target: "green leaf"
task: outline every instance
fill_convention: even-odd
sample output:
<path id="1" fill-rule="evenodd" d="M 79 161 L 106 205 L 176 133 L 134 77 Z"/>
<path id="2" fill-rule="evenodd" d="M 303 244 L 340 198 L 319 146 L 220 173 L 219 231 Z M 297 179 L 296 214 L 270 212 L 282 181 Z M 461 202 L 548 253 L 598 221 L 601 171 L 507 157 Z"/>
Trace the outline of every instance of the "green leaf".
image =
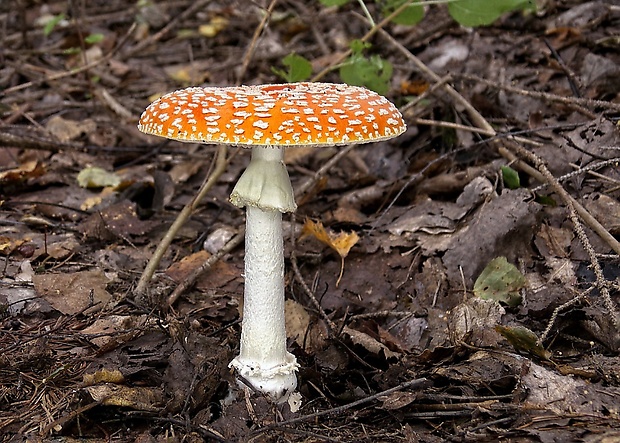
<path id="1" fill-rule="evenodd" d="M 349 45 L 351 49 L 353 55 L 361 55 L 364 49 L 368 49 L 372 46 L 370 43 L 363 41 L 359 39 L 355 39 L 351 41 Z"/>
<path id="2" fill-rule="evenodd" d="M 347 84 L 366 87 L 384 96 L 390 90 L 390 82 L 393 70 L 392 64 L 388 61 L 383 59 L 377 55 L 367 58 L 359 54 L 350 56 L 341 66 L 339 72 L 341 79 Z"/>
<path id="3" fill-rule="evenodd" d="M 121 178 L 112 172 L 109 172 L 102 168 L 96 167 L 89 167 L 80 171 L 77 177 L 77 180 L 80 187 L 87 188 L 115 187 L 121 184 Z"/>
<path id="4" fill-rule="evenodd" d="M 341 6 L 346 4 L 349 3 L 350 0 L 320 0 L 320 3 L 327 7 L 336 6 Z"/>
<path id="5" fill-rule="evenodd" d="M 507 327 L 500 325 L 496 325 L 495 330 L 505 337 L 515 349 L 515 350 L 528 352 L 545 360 L 549 360 L 552 354 L 543 347 L 539 342 L 538 336 L 532 331 L 527 328 L 521 326 Z"/>
<path id="6" fill-rule="evenodd" d="M 489 263 L 476 280 L 473 291 L 475 295 L 483 299 L 489 299 L 504 303 L 512 307 L 519 305 L 521 301 L 521 297 L 518 291 L 525 286 L 526 280 L 519 270 L 513 265 L 507 262 L 506 257 L 499 257 L 494 259 Z"/>
<path id="7" fill-rule="evenodd" d="M 85 37 L 84 41 L 89 44 L 95 44 L 102 41 L 104 38 L 104 34 L 100 33 L 95 33 L 97 34 L 91 34 Z"/>
<path id="8" fill-rule="evenodd" d="M 504 13 L 517 10 L 535 10 L 536 6 L 534 0 L 459 0 L 448 3 L 448 9 L 452 17 L 461 25 L 471 27 L 489 25 L 499 18 Z"/>
<path id="9" fill-rule="evenodd" d="M 72 55 L 79 54 L 81 51 L 82 50 L 78 47 L 71 47 L 64 49 L 62 52 L 63 55 Z"/>
<path id="10" fill-rule="evenodd" d="M 536 202 L 546 206 L 555 207 L 558 205 L 555 199 L 549 195 L 538 195 L 537 193 L 535 200 Z"/>
<path id="11" fill-rule="evenodd" d="M 53 31 L 56 26 L 63 20 L 65 19 L 65 15 L 62 13 L 57 15 L 50 18 L 45 24 L 43 29 L 43 33 L 45 36 L 49 36 Z"/>
<path id="12" fill-rule="evenodd" d="M 271 68 L 274 73 L 290 83 L 306 80 L 312 75 L 312 65 L 307 59 L 294 53 L 291 53 L 282 59 L 282 64 L 289 69 L 284 70 L 273 67 Z"/>
<path id="13" fill-rule="evenodd" d="M 388 16 L 405 3 L 411 3 L 404 10 L 392 19 L 392 22 L 401 25 L 414 25 L 418 23 L 423 19 L 425 14 L 424 7 L 416 1 L 406 0 L 388 0 L 382 10 L 383 16 Z"/>
<path id="14" fill-rule="evenodd" d="M 506 187 L 510 189 L 516 189 L 520 188 L 520 179 L 519 175 L 517 171 L 508 166 L 501 166 L 501 170 L 503 181 Z"/>

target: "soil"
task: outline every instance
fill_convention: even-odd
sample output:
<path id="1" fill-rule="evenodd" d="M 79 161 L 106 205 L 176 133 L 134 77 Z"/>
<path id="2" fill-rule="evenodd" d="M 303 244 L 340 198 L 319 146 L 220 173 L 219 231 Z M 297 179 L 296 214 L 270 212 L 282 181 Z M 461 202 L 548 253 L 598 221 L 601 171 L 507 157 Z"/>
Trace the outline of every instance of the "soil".
<path id="1" fill-rule="evenodd" d="M 428 5 L 425 18 L 414 27 L 383 22 L 373 33 L 359 2 L 329 8 L 314 0 L 235 1 L 179 0 L 164 2 L 18 0 L 0 3 L 0 177 L 0 441 L 43 441 L 196 442 L 200 441 L 373 442 L 620 442 L 620 318 L 618 311 L 620 255 L 620 7 L 612 1 L 542 0 L 536 13 L 510 12 L 488 27 L 463 28 L 450 17 L 446 5 Z M 138 132 L 137 119 L 148 104 L 164 93 L 192 85 L 224 86 L 283 82 L 273 69 L 284 69 L 282 58 L 293 52 L 312 61 L 313 80 L 340 83 L 339 68 L 353 38 L 370 42 L 362 56 L 393 65 L 386 96 L 401 109 L 409 128 L 401 137 L 349 149 L 288 149 L 286 161 L 299 204 L 295 216 L 285 215 L 287 348 L 298 358 L 300 405 L 274 404 L 257 393 L 240 389 L 228 364 L 238 352 L 243 288 L 243 210 L 229 204 L 228 195 L 250 158 L 247 150 L 165 140 Z M 175 236 L 144 291 L 136 290 L 141 274 L 171 224 L 212 173 L 217 180 Z M 365 2 L 377 24 L 384 17 L 379 3 Z"/>

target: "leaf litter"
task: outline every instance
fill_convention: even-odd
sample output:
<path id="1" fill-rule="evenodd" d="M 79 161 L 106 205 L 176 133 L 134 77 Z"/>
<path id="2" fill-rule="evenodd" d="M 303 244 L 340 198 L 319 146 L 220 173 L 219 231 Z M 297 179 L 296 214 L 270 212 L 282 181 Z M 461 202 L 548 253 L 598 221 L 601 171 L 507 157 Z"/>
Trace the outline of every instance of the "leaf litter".
<path id="1" fill-rule="evenodd" d="M 0 69 L 2 130 L 0 136 L 0 251 L 4 260 L 0 284 L 0 436 L 5 441 L 42 441 L 52 438 L 200 441 L 254 440 L 275 441 L 442 441 L 451 440 L 602 441 L 618 437 L 620 333 L 609 306 L 617 305 L 618 250 L 590 226 L 585 230 L 591 246 L 583 245 L 560 195 L 496 147 L 496 140 L 470 129 L 483 127 L 471 112 L 413 63 L 412 54 L 444 78 L 504 137 L 501 143 L 516 141 L 541 158 L 562 185 L 617 240 L 619 231 L 618 96 L 617 8 L 605 2 L 544 2 L 537 14 L 509 13 L 490 26 L 464 30 L 449 18 L 446 6 L 432 6 L 417 27 L 389 24 L 356 53 L 366 70 L 344 75 L 382 75 L 374 80 L 405 113 L 410 129 L 403 137 L 387 143 L 359 146 L 334 166 L 298 201 L 300 217 L 322 221 L 314 235 L 337 252 L 336 256 L 311 241 L 297 242 L 305 225 L 293 221 L 287 235 L 295 235 L 294 252 L 306 289 L 286 266 L 288 347 L 300 360 L 299 390 L 303 400 L 299 411 L 276 410 L 265 400 L 239 390 L 227 366 L 236 351 L 242 301 L 243 248 L 229 250 L 171 307 L 164 302 L 175 286 L 239 232 L 242 215 L 226 198 L 248 159 L 240 152 L 232 157 L 225 173 L 172 242 L 144 299 L 133 298 L 132 289 L 167 227 L 200 186 L 217 148 L 157 141 L 136 132 L 135 121 L 152 98 L 189 84 L 274 83 L 283 65 L 299 76 L 290 53 L 308 58 L 315 73 L 331 64 L 368 30 L 354 3 L 331 9 L 318 3 L 276 2 L 269 27 L 259 27 L 269 5 L 244 7 L 228 2 L 149 3 L 131 7 L 122 2 L 90 3 L 78 11 L 61 0 L 19 11 L 1 8 L 4 68 Z M 316 172 L 334 151 L 308 152 L 288 152 L 290 178 L 297 187 Z M 244 68 L 255 28 L 263 31 Z M 500 256 L 506 263 L 487 274 L 484 269 Z M 367 1 L 370 13 L 381 18 L 381 6 Z M 323 80 L 340 82 L 337 68 Z M 592 265 L 592 255 L 600 262 L 602 277 Z M 607 290 L 614 305 L 602 303 Z"/>

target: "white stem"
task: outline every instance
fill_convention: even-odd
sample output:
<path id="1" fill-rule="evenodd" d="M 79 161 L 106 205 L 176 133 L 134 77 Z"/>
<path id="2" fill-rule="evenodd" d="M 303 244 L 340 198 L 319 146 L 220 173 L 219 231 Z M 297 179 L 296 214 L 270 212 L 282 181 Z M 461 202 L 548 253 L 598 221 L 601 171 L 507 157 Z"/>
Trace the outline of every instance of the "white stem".
<path id="1" fill-rule="evenodd" d="M 230 364 L 240 375 L 241 382 L 249 383 L 256 389 L 268 395 L 274 400 L 280 402 L 285 401 L 296 388 L 297 382 L 295 373 L 298 367 L 294 355 L 287 352 L 284 310 L 285 299 L 284 284 L 284 264 L 282 222 L 282 209 L 261 209 L 254 200 L 252 205 L 246 200 L 245 277 L 244 300 L 240 353 Z M 278 167 L 281 161 L 281 150 L 275 159 L 266 160 L 260 156 L 261 160 Z M 252 170 L 267 178 L 278 174 L 265 172 L 262 168 Z M 246 176 L 246 183 L 252 182 L 255 178 Z M 253 154 L 252 164 L 257 159 Z M 248 190 L 242 185 L 241 190 Z M 291 186 L 287 174 L 286 179 Z M 278 184 L 275 188 L 283 188 Z M 244 176 L 249 172 L 249 166 Z"/>

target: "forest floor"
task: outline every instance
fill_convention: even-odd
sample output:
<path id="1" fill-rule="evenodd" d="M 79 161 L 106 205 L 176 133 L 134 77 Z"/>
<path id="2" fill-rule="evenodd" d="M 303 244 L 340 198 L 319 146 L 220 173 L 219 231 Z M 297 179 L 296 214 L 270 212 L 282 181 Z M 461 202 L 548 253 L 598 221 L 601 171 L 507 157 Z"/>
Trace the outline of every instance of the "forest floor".
<path id="1" fill-rule="evenodd" d="M 198 441 L 411 442 L 473 441 L 532 442 L 620 442 L 620 318 L 618 312 L 620 265 L 620 7 L 612 1 L 548 0 L 534 13 L 513 12 L 486 27 L 463 28 L 451 18 L 445 5 L 428 5 L 425 18 L 414 27 L 387 23 L 374 32 L 358 2 L 328 9 L 317 1 L 176 0 L 165 2 L 18 0 L 0 5 L 0 441 L 194 442 Z M 161 94 L 192 85 L 224 86 L 283 82 L 271 68 L 283 69 L 283 58 L 293 52 L 311 61 L 315 80 L 341 82 L 338 68 L 352 40 L 366 37 L 371 45 L 359 57 L 394 66 L 385 95 L 401 109 L 409 130 L 394 140 L 358 146 L 343 153 L 335 149 L 288 149 L 286 161 L 299 204 L 295 217 L 285 215 L 286 315 L 289 350 L 298 358 L 301 405 L 298 412 L 238 388 L 228 364 L 238 351 L 243 287 L 243 231 L 244 211 L 230 204 L 227 197 L 249 159 L 247 150 L 169 141 L 140 133 L 135 125 L 146 106 Z M 144 294 L 136 292 L 137 281 L 167 229 L 212 172 L 218 154 L 227 167 L 171 243 Z M 340 282 L 341 258 L 333 248 L 302 231 L 307 221 L 322 222 L 328 237 L 340 235 L 350 247 Z M 220 258 L 195 281 L 187 281 L 192 272 L 214 254 Z M 367 4 L 376 23 L 384 16 L 376 3 Z"/>

